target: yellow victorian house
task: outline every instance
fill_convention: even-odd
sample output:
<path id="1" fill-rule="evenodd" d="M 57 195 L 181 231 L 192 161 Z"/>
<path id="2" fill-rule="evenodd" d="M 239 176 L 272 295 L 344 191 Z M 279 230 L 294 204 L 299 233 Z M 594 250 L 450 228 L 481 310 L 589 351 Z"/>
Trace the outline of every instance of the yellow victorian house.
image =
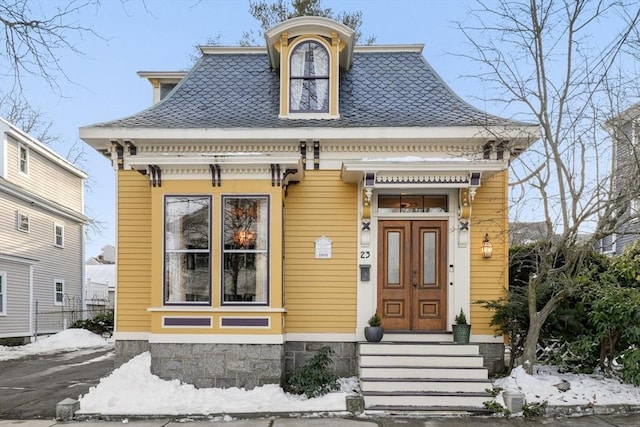
<path id="1" fill-rule="evenodd" d="M 486 114 L 458 98 L 426 62 L 420 45 L 354 47 L 353 30 L 331 19 L 302 16 L 277 25 L 265 33 L 266 47 L 201 47 L 202 56 L 189 72 L 139 72 L 153 84 L 154 105 L 132 116 L 80 128 L 80 137 L 111 160 L 117 172 L 117 251 L 118 279 L 115 336 L 118 364 L 143 351 L 151 352 L 153 374 L 205 387 L 248 387 L 281 382 L 323 345 L 334 349 L 334 370 L 341 376 L 359 375 L 367 408 L 430 407 L 483 407 L 488 373 L 501 367 L 504 337 L 495 337 L 489 324 L 492 314 L 473 302 L 502 296 L 508 284 L 507 209 L 507 169 L 509 162 L 537 137 L 537 127 Z M 472 326 L 470 344 L 453 344 L 452 323 L 462 309 Z M 375 311 L 381 316 L 385 334 L 380 343 L 366 343 L 363 330 Z M 492 246 L 492 253 L 483 255 L 482 246 Z"/>

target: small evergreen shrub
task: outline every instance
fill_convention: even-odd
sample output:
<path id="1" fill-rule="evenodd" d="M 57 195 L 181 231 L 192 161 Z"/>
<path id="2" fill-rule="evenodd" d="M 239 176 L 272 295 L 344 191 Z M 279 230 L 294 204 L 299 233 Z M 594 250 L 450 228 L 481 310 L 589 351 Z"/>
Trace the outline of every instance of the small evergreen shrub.
<path id="1" fill-rule="evenodd" d="M 547 400 L 542 402 L 526 403 L 523 406 L 523 416 L 526 418 L 535 418 L 544 415 L 547 405 Z"/>
<path id="2" fill-rule="evenodd" d="M 110 333 L 113 331 L 114 323 L 114 318 L 113 311 L 106 311 L 108 312 L 101 313 L 90 319 L 83 320 L 79 320 L 73 323 L 69 327 L 71 328 L 86 329 L 96 334 L 101 335 L 104 333 Z"/>
<path id="3" fill-rule="evenodd" d="M 338 378 L 329 368 L 332 362 L 331 356 L 333 352 L 330 347 L 325 346 L 320 349 L 301 369 L 293 373 L 289 381 L 290 391 L 296 394 L 304 394 L 309 398 L 321 396 L 339 389 Z"/>
<path id="4" fill-rule="evenodd" d="M 368 321 L 368 325 L 372 327 L 380 327 L 381 325 L 381 319 L 378 314 L 377 311 L 375 314 L 370 317 Z"/>
<path id="5" fill-rule="evenodd" d="M 630 348 L 623 352 L 619 359 L 622 365 L 622 372 L 619 374 L 623 382 L 632 384 L 637 387 L 640 387 L 640 348 Z"/>
<path id="6" fill-rule="evenodd" d="M 491 412 L 495 414 L 502 414 L 506 417 L 509 418 L 511 415 L 511 413 L 508 408 L 507 408 L 503 406 L 499 403 L 495 401 L 485 401 L 484 403 L 483 401 L 483 406 Z"/>

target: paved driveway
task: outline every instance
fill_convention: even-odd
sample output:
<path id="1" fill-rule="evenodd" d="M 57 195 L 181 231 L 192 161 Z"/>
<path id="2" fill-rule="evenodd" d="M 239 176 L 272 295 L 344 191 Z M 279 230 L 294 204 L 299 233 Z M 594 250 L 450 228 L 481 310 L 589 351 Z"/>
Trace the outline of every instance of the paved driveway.
<path id="1" fill-rule="evenodd" d="M 113 349 L 81 349 L 69 352 L 34 356 L 14 360 L 0 361 L 0 419 L 53 419 L 56 415 L 56 404 L 67 398 L 78 399 L 79 396 L 87 393 L 90 387 L 97 385 L 100 379 L 109 375 L 114 369 L 114 354 Z"/>

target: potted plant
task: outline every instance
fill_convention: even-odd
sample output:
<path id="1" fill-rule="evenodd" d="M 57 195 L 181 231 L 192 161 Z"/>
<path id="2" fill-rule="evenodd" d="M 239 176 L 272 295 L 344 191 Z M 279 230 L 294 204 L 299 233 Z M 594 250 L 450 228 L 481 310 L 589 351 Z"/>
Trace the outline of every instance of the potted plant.
<path id="1" fill-rule="evenodd" d="M 377 313 L 377 312 L 369 318 L 368 323 L 369 326 L 365 327 L 364 331 L 366 340 L 369 342 L 379 342 L 383 338 L 384 330 L 381 325 L 381 319 Z"/>
<path id="2" fill-rule="evenodd" d="M 461 307 L 459 314 L 455 316 L 455 323 L 456 324 L 452 325 L 454 342 L 458 344 L 468 344 L 469 342 L 471 326 L 467 322 L 466 317 L 464 312 Z"/>

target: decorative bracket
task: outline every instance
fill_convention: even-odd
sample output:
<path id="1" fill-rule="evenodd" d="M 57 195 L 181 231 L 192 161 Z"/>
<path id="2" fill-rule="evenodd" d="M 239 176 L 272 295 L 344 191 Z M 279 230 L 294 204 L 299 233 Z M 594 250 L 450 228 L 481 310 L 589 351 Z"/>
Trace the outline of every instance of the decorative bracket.
<path id="1" fill-rule="evenodd" d="M 481 183 L 481 172 L 471 172 L 469 178 L 469 192 L 471 201 L 473 201 L 474 200 L 477 188 L 480 187 Z"/>
<path id="2" fill-rule="evenodd" d="M 271 181 L 272 187 L 276 186 L 276 184 L 279 188 L 282 184 L 282 176 L 280 164 L 272 164 L 270 165 L 271 171 Z"/>
<path id="3" fill-rule="evenodd" d="M 148 167 L 150 172 L 151 184 L 152 187 L 161 187 L 162 185 L 161 174 L 161 170 L 159 166 L 155 165 L 149 165 Z"/>
<path id="4" fill-rule="evenodd" d="M 212 186 L 215 187 L 220 187 L 221 185 L 221 170 L 219 165 L 217 164 L 209 164 L 211 174 L 212 178 Z"/>
<path id="5" fill-rule="evenodd" d="M 320 168 L 320 142 L 316 140 L 314 142 L 313 140 L 314 160 L 314 170 L 319 170 Z"/>
<path id="6" fill-rule="evenodd" d="M 111 140 L 112 163 L 114 169 L 123 170 L 124 168 L 124 148 L 117 140 Z M 114 158 L 113 153 L 116 153 Z"/>
<path id="7" fill-rule="evenodd" d="M 307 152 L 307 146 L 306 141 L 300 141 L 299 143 L 299 147 L 300 153 L 302 160 L 303 170 L 306 170 Z"/>

